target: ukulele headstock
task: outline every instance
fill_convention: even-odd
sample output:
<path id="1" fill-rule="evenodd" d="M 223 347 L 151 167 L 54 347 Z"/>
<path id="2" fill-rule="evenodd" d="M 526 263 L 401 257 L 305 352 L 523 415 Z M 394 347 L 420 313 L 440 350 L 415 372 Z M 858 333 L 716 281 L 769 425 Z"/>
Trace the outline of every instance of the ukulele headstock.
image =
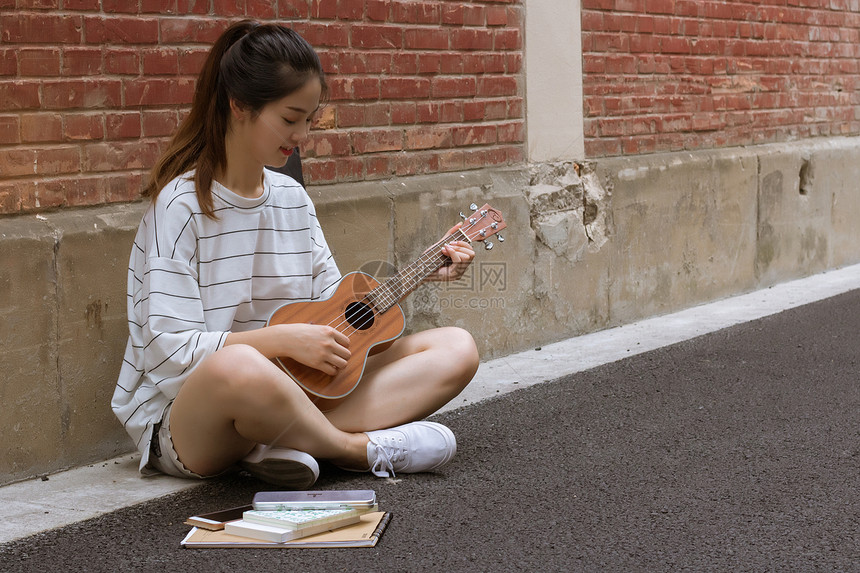
<path id="1" fill-rule="evenodd" d="M 473 212 L 470 216 L 464 215 L 461 211 L 460 215 L 463 220 L 460 230 L 468 239 L 470 242 L 479 241 L 484 241 L 486 250 L 492 249 L 494 245 L 493 242 L 486 240 L 490 237 L 498 234 L 498 242 L 504 242 L 504 237 L 499 232 L 507 226 L 502 215 L 498 210 L 486 204 L 480 208 L 473 203 L 470 208 Z"/>

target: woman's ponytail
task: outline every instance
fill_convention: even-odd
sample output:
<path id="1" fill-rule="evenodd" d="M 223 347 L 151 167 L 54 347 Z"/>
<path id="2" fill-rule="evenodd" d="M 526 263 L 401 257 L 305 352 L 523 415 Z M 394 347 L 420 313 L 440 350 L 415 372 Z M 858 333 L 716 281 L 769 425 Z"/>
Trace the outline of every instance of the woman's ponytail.
<path id="1" fill-rule="evenodd" d="M 312 76 L 318 77 L 325 91 L 324 75 L 318 57 L 311 47 L 292 30 L 273 24 L 262 25 L 254 21 L 246 20 L 234 24 L 223 33 L 212 47 L 199 75 L 191 109 L 167 148 L 153 168 L 150 180 L 144 190 L 142 195 L 155 199 L 162 188 L 177 176 L 194 169 L 195 190 L 202 210 L 207 216 L 214 217 L 211 187 L 218 170 L 226 166 L 225 140 L 230 116 L 230 100 L 234 99 L 254 112 L 259 112 L 265 104 L 283 98 L 302 86 Z"/>

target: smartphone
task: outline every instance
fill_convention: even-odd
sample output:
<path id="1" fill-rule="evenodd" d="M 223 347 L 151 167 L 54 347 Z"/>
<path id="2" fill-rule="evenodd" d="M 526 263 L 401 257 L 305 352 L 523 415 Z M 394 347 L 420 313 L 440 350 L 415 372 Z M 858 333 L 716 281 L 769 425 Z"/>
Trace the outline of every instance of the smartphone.
<path id="1" fill-rule="evenodd" d="M 226 522 L 242 519 L 244 512 L 254 508 L 249 505 L 237 507 L 193 516 L 186 519 L 185 524 L 192 525 L 204 529 L 216 531 L 223 529 Z"/>
<path id="2" fill-rule="evenodd" d="M 363 508 L 374 508 L 377 504 L 375 490 L 330 490 L 328 491 L 269 491 L 256 493 L 252 501 L 253 509 L 258 510 L 279 510 L 312 509 L 328 509 L 344 507 Z"/>

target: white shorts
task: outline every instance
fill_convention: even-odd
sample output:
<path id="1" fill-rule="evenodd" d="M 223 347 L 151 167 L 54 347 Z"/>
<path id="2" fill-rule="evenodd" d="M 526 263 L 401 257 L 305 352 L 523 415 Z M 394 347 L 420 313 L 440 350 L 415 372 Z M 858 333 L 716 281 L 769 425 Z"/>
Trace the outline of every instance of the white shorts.
<path id="1" fill-rule="evenodd" d="M 171 402 L 165 410 L 161 422 L 156 424 L 150 446 L 150 454 L 148 466 L 163 473 L 177 477 L 186 478 L 205 479 L 205 477 L 191 471 L 182 464 L 174 448 L 170 432 L 170 413 L 173 403 Z"/>

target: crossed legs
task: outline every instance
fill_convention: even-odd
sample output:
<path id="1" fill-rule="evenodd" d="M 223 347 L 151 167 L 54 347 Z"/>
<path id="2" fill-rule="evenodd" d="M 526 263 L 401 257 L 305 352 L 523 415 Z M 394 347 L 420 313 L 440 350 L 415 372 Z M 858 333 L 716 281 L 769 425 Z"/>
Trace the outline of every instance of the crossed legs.
<path id="1" fill-rule="evenodd" d="M 323 414 L 296 384 L 270 361 L 250 346 L 238 345 L 224 347 L 201 363 L 183 384 L 171 409 L 171 433 L 177 454 L 187 469 L 202 475 L 213 475 L 229 467 L 248 454 L 257 442 L 296 449 L 343 466 L 364 469 L 367 465 L 367 437 L 363 432 L 394 426 L 427 417 L 461 392 L 474 375 L 478 365 L 478 355 L 473 338 L 461 329 L 451 327 L 428 330 L 398 339 L 390 348 L 368 359 L 363 379 L 356 389 L 333 410 Z"/>

